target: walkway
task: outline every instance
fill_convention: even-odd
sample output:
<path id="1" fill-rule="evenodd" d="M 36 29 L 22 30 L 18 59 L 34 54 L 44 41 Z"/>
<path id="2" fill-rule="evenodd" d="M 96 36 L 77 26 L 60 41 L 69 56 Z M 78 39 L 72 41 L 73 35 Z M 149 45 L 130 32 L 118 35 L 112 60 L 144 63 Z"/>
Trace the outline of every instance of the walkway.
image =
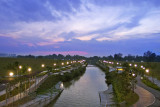
<path id="1" fill-rule="evenodd" d="M 9 104 L 20 99 L 20 95 L 21 97 L 22 98 L 28 95 L 28 93 L 30 93 L 36 90 L 36 88 L 49 76 L 47 74 L 42 77 L 40 78 L 37 78 L 35 83 L 29 88 L 31 89 L 28 88 L 25 93 L 23 92 L 18 94 L 14 96 L 9 98 L 8 100 L 7 98 L 7 104 Z M 4 100 L 0 102 L 0 106 L 2 106 L 6 105 L 6 101 Z"/>
<path id="2" fill-rule="evenodd" d="M 140 76 L 137 76 L 137 82 L 138 86 L 139 86 L 145 89 L 151 93 L 155 96 L 155 102 L 150 106 L 148 107 L 160 107 L 160 91 L 158 91 L 145 85 L 145 84 L 141 82 Z"/>
<path id="3" fill-rule="evenodd" d="M 139 95 L 139 100 L 132 106 L 135 107 L 146 107 L 154 103 L 155 99 L 154 95 L 150 93 L 150 92 L 139 86 L 136 86 L 135 92 Z"/>

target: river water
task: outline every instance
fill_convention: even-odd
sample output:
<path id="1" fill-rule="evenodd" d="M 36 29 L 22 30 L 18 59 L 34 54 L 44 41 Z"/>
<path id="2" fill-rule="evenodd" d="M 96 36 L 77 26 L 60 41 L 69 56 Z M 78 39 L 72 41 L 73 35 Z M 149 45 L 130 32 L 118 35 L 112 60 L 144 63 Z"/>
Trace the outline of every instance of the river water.
<path id="1" fill-rule="evenodd" d="M 87 66 L 86 70 L 83 76 L 80 77 L 75 80 L 70 82 L 71 83 L 65 83 L 64 86 L 64 90 L 61 94 L 57 99 L 57 100 L 52 102 L 47 106 L 52 107 L 99 107 L 100 105 L 99 91 L 104 91 L 108 88 L 106 83 L 105 82 L 105 73 L 101 71 L 98 67 L 90 66 L 91 65 Z"/>

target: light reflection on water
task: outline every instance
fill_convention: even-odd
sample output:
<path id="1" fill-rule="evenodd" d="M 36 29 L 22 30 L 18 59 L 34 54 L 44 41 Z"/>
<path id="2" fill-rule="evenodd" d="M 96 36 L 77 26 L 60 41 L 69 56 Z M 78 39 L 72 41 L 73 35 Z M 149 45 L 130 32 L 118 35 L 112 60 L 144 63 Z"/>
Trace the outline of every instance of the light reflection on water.
<path id="1" fill-rule="evenodd" d="M 51 103 L 49 106 L 51 107 L 55 106 L 53 107 L 99 107 L 100 105 L 100 101 L 98 92 L 101 91 L 107 90 L 107 84 L 105 82 L 105 73 L 100 70 L 99 68 L 95 67 L 87 67 L 86 70 L 85 74 L 78 79 L 69 83 L 65 83 L 64 85 L 64 90 L 57 100 Z M 65 86 L 66 86 L 68 87 L 65 88 Z"/>

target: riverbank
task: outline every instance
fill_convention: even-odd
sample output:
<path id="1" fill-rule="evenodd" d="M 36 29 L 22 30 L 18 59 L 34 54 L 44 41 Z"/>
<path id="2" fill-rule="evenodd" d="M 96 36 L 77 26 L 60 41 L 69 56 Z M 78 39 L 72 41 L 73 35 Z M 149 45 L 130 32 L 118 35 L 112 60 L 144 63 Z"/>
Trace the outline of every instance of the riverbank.
<path id="1" fill-rule="evenodd" d="M 47 93 L 43 94 L 45 95 L 40 95 L 35 98 L 35 99 L 28 102 L 20 106 L 21 107 L 30 107 L 28 106 L 34 107 L 38 107 L 36 106 L 41 107 L 43 107 L 48 104 L 50 103 L 50 101 L 54 100 L 58 95 L 62 93 L 63 89 L 63 83 L 62 82 L 58 82 L 55 86 L 54 89 L 51 89 L 55 92 Z"/>
<path id="2" fill-rule="evenodd" d="M 58 96 L 62 93 L 63 89 L 63 84 L 60 82 L 58 81 L 62 81 L 64 82 L 69 81 L 78 76 L 83 74 L 85 71 L 85 67 L 87 66 L 80 66 L 73 69 L 69 70 L 71 71 L 63 72 L 63 76 L 61 72 L 59 75 L 51 75 L 45 80 L 47 81 L 44 81 L 36 91 L 36 95 L 37 95 L 35 98 L 30 101 L 29 101 L 21 106 L 22 107 L 27 107 L 31 106 L 35 107 L 39 105 L 40 105 L 40 107 L 46 106 L 47 105 L 52 101 Z M 68 78 L 69 77 L 71 78 Z"/>
<path id="3" fill-rule="evenodd" d="M 138 95 L 132 91 L 129 87 L 131 87 L 129 81 L 130 83 L 129 78 L 126 78 L 127 72 L 119 73 L 118 75 L 117 71 L 106 70 L 106 66 L 108 66 L 102 63 L 102 65 L 100 61 L 99 63 L 97 63 L 100 68 L 103 69 L 106 75 L 106 83 L 109 84 L 107 85 L 112 84 L 113 88 L 113 95 L 112 99 L 114 99 L 115 105 L 119 106 L 122 105 L 126 106 L 130 106 L 136 102 L 138 101 Z"/>
<path id="4" fill-rule="evenodd" d="M 75 80 L 69 81 L 71 82 L 65 82 L 64 85 L 65 86 L 63 91 L 60 96 L 55 100 L 57 101 L 53 101 L 47 106 L 50 107 L 99 107 L 100 105 L 99 92 L 104 90 L 108 89 L 106 84 L 105 81 L 105 73 L 97 67 L 96 66 L 88 65 L 84 74 Z"/>
<path id="5" fill-rule="evenodd" d="M 112 106 L 116 105 L 115 104 L 113 100 L 113 92 L 112 85 L 109 85 L 107 90 L 105 91 L 100 91 L 99 94 L 101 107 Z"/>

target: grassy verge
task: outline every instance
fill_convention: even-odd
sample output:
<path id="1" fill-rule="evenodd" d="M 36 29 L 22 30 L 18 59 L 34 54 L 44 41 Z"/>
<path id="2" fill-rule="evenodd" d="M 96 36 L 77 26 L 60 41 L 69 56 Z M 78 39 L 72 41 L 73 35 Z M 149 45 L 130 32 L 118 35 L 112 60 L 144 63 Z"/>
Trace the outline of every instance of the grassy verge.
<path id="1" fill-rule="evenodd" d="M 143 83 L 150 87 L 159 91 L 160 91 L 160 87 L 159 87 L 155 84 L 150 81 L 147 77 L 144 77 L 142 80 Z"/>
<path id="2" fill-rule="evenodd" d="M 59 76 L 61 75 L 54 76 L 56 75 L 51 75 L 53 76 L 49 76 L 40 86 L 36 91 L 36 94 L 42 94 L 47 93 L 45 92 L 49 90 L 47 89 L 51 89 L 54 85 L 56 85 L 57 82 L 59 82 L 61 77 Z"/>
<path id="3" fill-rule="evenodd" d="M 135 93 L 132 92 L 127 94 L 125 99 L 126 103 L 126 105 L 127 107 L 130 106 L 134 104 L 139 100 L 139 96 Z"/>

